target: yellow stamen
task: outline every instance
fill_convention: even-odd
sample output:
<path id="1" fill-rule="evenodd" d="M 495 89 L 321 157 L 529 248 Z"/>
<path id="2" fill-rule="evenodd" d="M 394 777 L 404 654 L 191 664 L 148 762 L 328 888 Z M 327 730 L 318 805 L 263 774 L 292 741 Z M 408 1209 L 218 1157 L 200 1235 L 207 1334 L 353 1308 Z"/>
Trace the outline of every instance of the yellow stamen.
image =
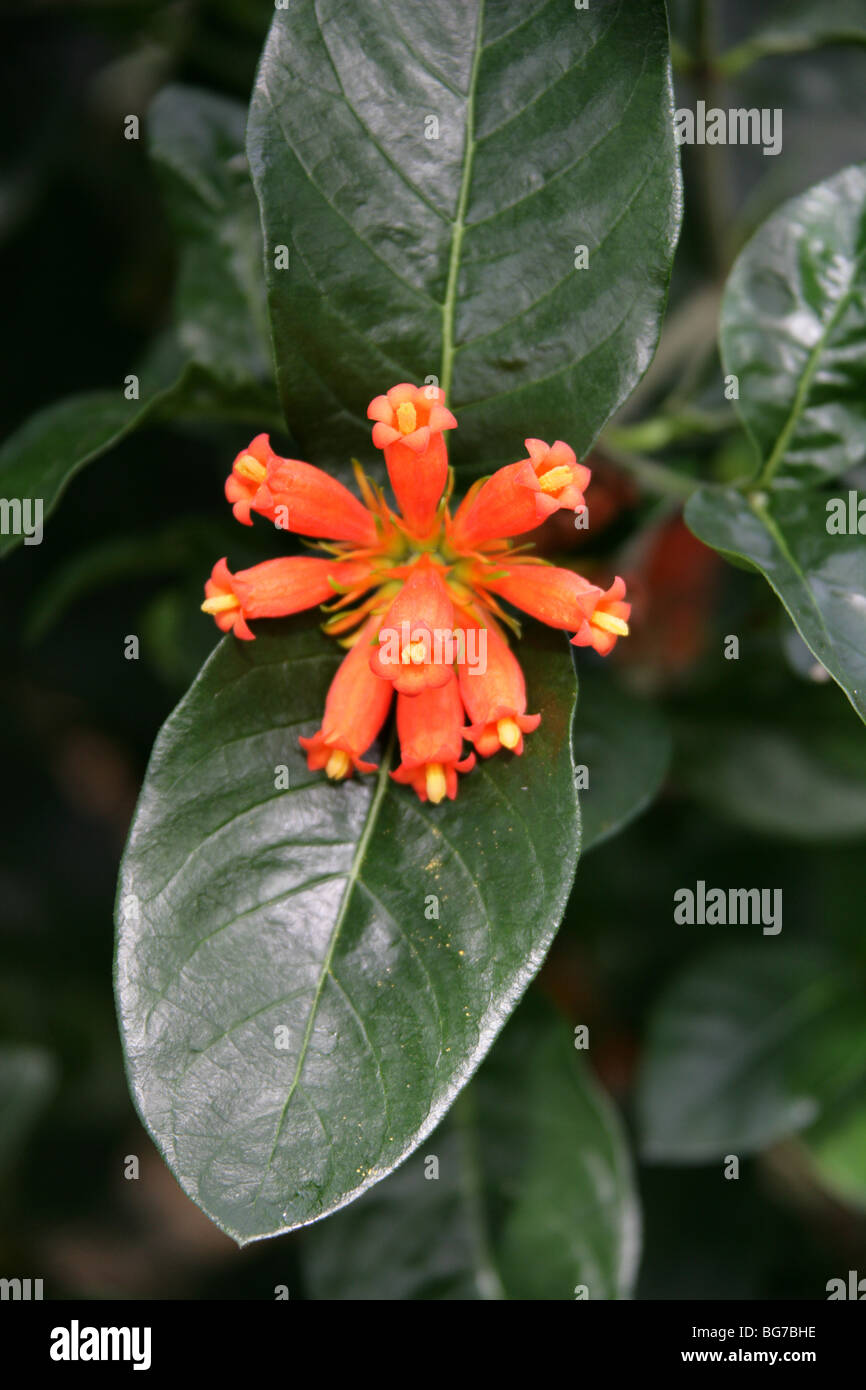
<path id="1" fill-rule="evenodd" d="M 508 717 L 500 719 L 497 723 L 497 733 L 501 744 L 506 748 L 512 750 L 517 746 L 521 738 L 521 731 L 518 724 L 513 718 Z"/>
<path id="2" fill-rule="evenodd" d="M 417 416 L 415 406 L 410 402 L 403 402 L 397 407 L 396 412 L 397 424 L 401 433 L 405 435 L 413 432 L 417 426 Z"/>
<path id="3" fill-rule="evenodd" d="M 545 493 L 552 494 L 562 490 L 572 482 L 572 470 L 566 466 L 557 466 L 540 475 L 538 479 L 540 490 Z"/>
<path id="4" fill-rule="evenodd" d="M 336 748 L 331 751 L 325 768 L 327 776 L 333 780 L 341 780 L 347 776 L 351 769 L 351 761 L 348 754 L 344 750 Z"/>
<path id="5" fill-rule="evenodd" d="M 426 766 L 426 790 L 429 801 L 438 805 L 445 797 L 447 793 L 447 786 L 444 768 L 441 763 L 431 763 Z"/>
<path id="6" fill-rule="evenodd" d="M 629 626 L 624 620 L 609 613 L 596 610 L 591 620 L 591 625 L 618 636 L 627 636 L 629 632 Z"/>
<path id="7" fill-rule="evenodd" d="M 215 595 L 208 598 L 202 603 L 201 610 L 206 613 L 214 615 L 232 610 L 240 607 L 239 601 L 233 593 Z"/>
<path id="8" fill-rule="evenodd" d="M 402 664 L 414 664 L 418 665 L 423 664 L 426 654 L 425 642 L 417 641 L 404 646 L 401 652 L 401 660 Z"/>
<path id="9" fill-rule="evenodd" d="M 248 452 L 235 463 L 233 471 L 242 477 L 256 483 L 262 483 L 267 477 L 267 468 Z"/>

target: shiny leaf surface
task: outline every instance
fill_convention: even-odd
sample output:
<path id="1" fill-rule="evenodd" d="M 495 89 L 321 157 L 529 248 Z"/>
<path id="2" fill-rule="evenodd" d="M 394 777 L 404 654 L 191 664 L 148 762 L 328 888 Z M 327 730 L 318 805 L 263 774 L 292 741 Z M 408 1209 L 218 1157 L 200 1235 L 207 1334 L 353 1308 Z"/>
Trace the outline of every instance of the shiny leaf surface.
<path id="1" fill-rule="evenodd" d="M 680 213 L 679 173 L 673 140 L 666 20 L 662 0 L 633 5 L 597 0 L 588 8 L 515 0 L 434 0 L 404 16 L 374 0 L 347 7 L 333 0 L 277 11 L 262 59 L 250 114 L 248 151 L 263 215 L 266 265 L 279 383 L 289 426 L 308 454 L 333 464 L 370 446 L 366 404 L 387 384 L 437 378 L 460 418 L 451 440 L 452 460 L 472 474 L 519 456 L 526 434 L 561 435 L 582 453 L 648 366 L 655 348 Z"/>
<path id="2" fill-rule="evenodd" d="M 306 1235 L 304 1267 L 310 1292 L 318 1299 L 502 1299 L 573 1300 L 577 1295 L 595 1300 L 628 1297 L 634 1281 L 639 1244 L 640 1219 L 627 1145 L 619 1117 L 575 1049 L 567 1026 L 527 999 L 442 1125 L 404 1166 L 349 1209 Z"/>
<path id="3" fill-rule="evenodd" d="M 463 781 L 457 801 L 433 808 L 390 780 L 388 750 L 376 778 L 336 786 L 308 771 L 296 737 L 316 729 L 338 655 L 317 629 L 269 623 L 252 644 L 224 640 L 164 728 L 155 747 L 124 861 L 118 899 L 117 993 L 130 1079 L 139 1110 L 181 1184 L 215 1221 L 241 1242 L 279 1233 L 332 1212 L 386 1175 L 430 1132 L 473 1072 L 544 957 L 561 916 L 574 874 L 579 836 L 570 728 L 576 682 L 565 644 L 540 633 L 521 643 L 521 655 L 543 722 L 521 758 L 487 760 Z M 288 770 L 289 790 L 275 790 L 280 766 Z"/>

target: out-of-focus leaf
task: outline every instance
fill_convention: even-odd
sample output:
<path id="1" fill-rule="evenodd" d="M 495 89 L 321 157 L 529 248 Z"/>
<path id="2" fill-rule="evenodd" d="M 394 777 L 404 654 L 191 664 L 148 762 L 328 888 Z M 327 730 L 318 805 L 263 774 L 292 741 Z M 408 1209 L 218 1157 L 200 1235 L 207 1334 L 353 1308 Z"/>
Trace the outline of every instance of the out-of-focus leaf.
<path id="1" fill-rule="evenodd" d="M 662 998 L 651 1019 L 639 1084 L 638 1105 L 643 1155 L 650 1161 L 683 1163 L 703 1162 L 755 1152 L 812 1124 L 827 1107 L 866 1076 L 866 1038 L 862 1025 L 862 985 L 843 964 L 816 952 L 792 946 L 778 936 L 763 939 L 758 945 L 732 947 L 710 954 L 687 969 Z M 730 930 L 761 932 L 761 927 L 740 925 Z M 699 926 L 682 926 L 684 932 L 701 931 Z"/>
<path id="2" fill-rule="evenodd" d="M 575 723 L 575 760 L 579 768 L 584 765 L 588 772 L 589 787 L 580 791 L 583 853 L 617 834 L 645 810 L 658 794 L 667 772 L 671 753 L 671 734 L 661 713 L 646 701 L 631 696 L 605 676 L 593 673 L 581 676 L 579 707 Z"/>
<path id="3" fill-rule="evenodd" d="M 680 214 L 680 185 L 673 133 L 666 16 L 661 1 L 596 0 L 586 9 L 527 0 L 432 0 L 403 18 L 377 0 L 360 0 L 351 7 L 325 0 L 276 12 L 261 64 L 251 109 L 247 149 L 263 215 L 271 316 L 280 389 L 290 426 L 305 449 L 338 458 L 371 447 L 366 410 L 370 398 L 398 381 L 439 380 L 460 420 L 450 444 L 454 463 L 471 474 L 519 456 L 525 434 L 565 437 L 582 454 L 646 369 L 655 349 Z M 580 246 L 588 248 L 589 269 L 579 268 Z"/>
<path id="4" fill-rule="evenodd" d="M 56 1083 L 56 1070 L 53 1058 L 44 1049 L 5 1043 L 0 1049 L 0 1172 L 4 1171 L 17 1155 L 51 1095 Z"/>
<path id="5" fill-rule="evenodd" d="M 28 419 L 0 448 L 0 496 L 8 502 L 30 500 L 30 512 L 24 511 L 24 524 L 46 519 L 53 510 L 72 478 L 86 465 L 116 445 L 167 399 L 173 387 L 162 384 L 155 386 L 142 375 L 139 401 L 125 399 L 121 382 L 114 391 L 100 391 L 67 398 L 51 405 Z M 0 533 L 0 555 L 6 554 L 25 540 L 21 531 L 13 532 L 10 521 L 7 533 Z M 32 510 L 38 500 L 39 511 Z"/>
<path id="6" fill-rule="evenodd" d="M 618 1116 L 574 1048 L 569 1031 L 559 1020 L 537 1016 L 528 999 L 443 1124 L 399 1170 L 344 1212 L 314 1228 L 305 1237 L 304 1266 L 309 1293 L 320 1299 L 520 1299 L 573 1300 L 577 1286 L 584 1285 L 591 1299 L 626 1298 L 631 1292 L 638 1257 L 640 1219 L 627 1144 Z"/>
<path id="7" fill-rule="evenodd" d="M 685 519 L 697 538 L 731 558 L 745 559 L 763 574 L 779 597 L 811 651 L 842 688 L 861 717 L 866 719 L 866 544 L 859 534 L 829 534 L 825 494 L 800 489 L 757 491 L 746 496 L 734 488 L 702 488 L 686 504 Z"/>
<path id="8" fill-rule="evenodd" d="M 866 1209 L 866 1105 L 861 1098 L 859 1103 L 847 1108 L 841 1116 L 816 1126 L 814 1130 L 802 1137 L 802 1142 L 819 1181 L 842 1200 Z"/>
<path id="9" fill-rule="evenodd" d="M 83 394 L 56 403 L 27 420 L 0 450 L 0 496 L 8 502 L 40 499 L 44 522 L 77 472 L 152 417 L 167 418 L 200 414 L 250 420 L 262 428 L 272 428 L 277 407 L 267 334 L 257 209 L 243 153 L 244 111 L 239 104 L 184 88 L 169 87 L 156 99 L 150 112 L 151 153 L 162 170 L 170 208 L 182 246 L 176 301 L 177 327 L 160 340 L 133 374 L 138 377 L 138 399 L 126 399 L 127 382 L 121 378 L 114 389 Z M 22 542 L 4 517 L 4 534 L 0 534 L 0 556 Z"/>
<path id="10" fill-rule="evenodd" d="M 782 720 L 773 728 L 764 723 L 720 720 L 704 721 L 683 730 L 676 768 L 676 783 L 714 810 L 762 833 L 799 840 L 837 842 L 866 836 L 866 743 L 861 725 L 838 710 L 830 723 Z M 586 836 L 586 802 L 581 803 Z"/>
<path id="11" fill-rule="evenodd" d="M 720 65 L 727 76 L 734 76 L 759 58 L 808 51 L 818 47 L 835 44 L 866 44 L 866 11 L 861 0 L 811 0 L 782 0 L 768 22 L 760 26 L 747 40 L 722 55 Z"/>
<path id="12" fill-rule="evenodd" d="M 316 730 L 339 655 L 316 628 L 274 623 L 252 643 L 222 642 L 156 742 L 125 856 L 118 896 L 117 994 L 131 1087 L 142 1115 L 183 1188 L 241 1244 L 311 1222 L 353 1199 L 386 1175 L 429 1134 L 474 1071 L 545 956 L 571 888 L 580 836 L 570 735 L 576 681 L 564 645 L 539 632 L 523 641 L 521 655 L 542 723 L 522 758 L 486 760 L 463 782 L 457 800 L 432 807 L 390 780 L 391 748 L 384 752 L 378 777 L 336 786 L 308 770 L 296 737 Z"/>
<path id="13" fill-rule="evenodd" d="M 219 381 L 244 386 L 260 383 L 263 400 L 274 406 L 273 390 L 264 390 L 273 377 L 261 252 L 261 227 L 244 151 L 246 109 L 238 102 L 180 85 L 163 88 L 148 112 L 149 151 L 162 176 L 167 206 L 182 250 L 174 306 L 174 327 L 181 350 Z"/>
<path id="14" fill-rule="evenodd" d="M 720 339 L 725 372 L 736 374 L 739 381 L 738 408 L 758 448 L 762 463 L 762 483 L 775 476 L 807 483 L 843 473 L 866 459 L 866 164 L 849 168 L 787 203 L 761 226 L 739 256 L 727 284 L 722 305 Z"/>
<path id="15" fill-rule="evenodd" d="M 216 643 L 219 633 L 203 631 L 200 621 L 200 584 L 193 587 L 188 584 L 172 586 L 163 590 L 154 597 L 140 616 L 141 656 L 166 684 L 178 690 L 185 690 L 194 679 Z"/>
<path id="16" fill-rule="evenodd" d="M 197 566 L 205 578 L 215 556 L 226 552 L 229 542 L 236 539 L 237 527 L 228 520 L 222 522 L 187 517 L 156 530 L 126 533 L 89 547 L 74 556 L 50 576 L 37 592 L 28 613 L 27 634 L 30 641 L 37 641 L 68 612 L 69 608 L 83 596 L 115 582 L 192 570 Z"/>

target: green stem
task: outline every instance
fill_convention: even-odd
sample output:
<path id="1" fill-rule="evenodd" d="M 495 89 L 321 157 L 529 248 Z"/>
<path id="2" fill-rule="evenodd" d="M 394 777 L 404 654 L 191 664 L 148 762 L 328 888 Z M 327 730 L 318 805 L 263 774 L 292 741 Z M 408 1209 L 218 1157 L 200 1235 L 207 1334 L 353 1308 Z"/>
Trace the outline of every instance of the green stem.
<path id="1" fill-rule="evenodd" d="M 632 476 L 648 491 L 657 495 L 685 500 L 702 484 L 701 480 L 690 477 L 655 461 L 612 444 L 605 434 L 599 441 L 597 448 L 603 456 Z"/>
<path id="2" fill-rule="evenodd" d="M 781 37 L 774 39 L 751 38 L 729 49 L 716 59 L 716 70 L 722 78 L 729 79 L 738 76 L 759 60 L 774 56 L 786 56 L 808 51 L 817 46 L 813 40 L 792 36 L 788 38 Z"/>
<path id="3" fill-rule="evenodd" d="M 714 412 L 685 409 L 678 413 L 662 413 L 632 425 L 612 426 L 605 431 L 604 439 L 617 448 L 636 453 L 654 452 L 687 438 L 711 436 L 726 432 L 734 428 L 737 422 L 729 410 Z"/>
<path id="4" fill-rule="evenodd" d="M 702 219 L 714 273 L 720 279 L 725 277 L 727 270 L 727 209 L 729 205 L 729 183 L 726 147 L 696 144 L 694 148 L 698 179 Z M 697 56 L 694 72 L 708 109 L 719 104 L 722 94 L 720 77 L 714 55 L 714 27 L 711 0 L 700 0 L 697 19 Z"/>
<path id="5" fill-rule="evenodd" d="M 671 35 L 670 40 L 670 51 L 673 70 L 681 75 L 688 75 L 693 72 L 695 65 L 695 57 L 677 38 Z"/>

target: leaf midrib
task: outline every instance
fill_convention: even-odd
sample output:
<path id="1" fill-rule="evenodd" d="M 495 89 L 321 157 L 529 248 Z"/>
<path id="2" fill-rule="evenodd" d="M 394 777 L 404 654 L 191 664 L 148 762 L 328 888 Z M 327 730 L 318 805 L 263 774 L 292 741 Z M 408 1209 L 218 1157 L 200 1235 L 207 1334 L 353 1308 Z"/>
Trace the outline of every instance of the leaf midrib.
<path id="1" fill-rule="evenodd" d="M 457 206 L 453 223 L 446 290 L 442 308 L 442 348 L 439 381 L 447 402 L 450 396 L 455 351 L 454 338 L 454 320 L 460 260 L 475 148 L 475 98 L 483 44 L 482 39 L 485 13 L 483 0 L 479 4 L 474 53 L 467 94 L 463 168 Z"/>
<path id="2" fill-rule="evenodd" d="M 824 615 L 814 594 L 806 572 L 792 552 L 782 529 L 767 507 L 754 493 L 747 500 L 750 510 L 764 527 L 783 559 L 789 566 L 793 575 L 800 580 L 808 603 L 831 652 L 836 652 L 836 645 L 826 623 Z M 794 622 L 795 626 L 799 626 L 783 595 L 773 582 L 770 574 L 765 572 L 765 576 Z"/>
<path id="3" fill-rule="evenodd" d="M 866 248 L 855 259 L 849 284 L 839 299 L 819 338 L 811 349 L 797 387 L 789 414 L 755 485 L 759 487 L 767 486 L 771 482 L 784 458 L 789 442 L 806 407 L 808 395 L 822 356 L 832 334 L 853 299 L 859 276 L 866 262 Z"/>
<path id="4" fill-rule="evenodd" d="M 270 1173 L 287 1114 L 303 1071 L 325 982 L 331 973 L 331 965 L 343 925 L 358 881 L 368 845 L 376 825 L 381 804 L 388 786 L 394 745 L 394 729 L 382 757 L 375 788 L 366 819 L 346 880 L 346 885 L 321 967 L 303 1036 L 295 1071 L 279 1118 L 272 1147 L 254 1198 L 254 1204 L 258 1201 L 265 1182 Z"/>

